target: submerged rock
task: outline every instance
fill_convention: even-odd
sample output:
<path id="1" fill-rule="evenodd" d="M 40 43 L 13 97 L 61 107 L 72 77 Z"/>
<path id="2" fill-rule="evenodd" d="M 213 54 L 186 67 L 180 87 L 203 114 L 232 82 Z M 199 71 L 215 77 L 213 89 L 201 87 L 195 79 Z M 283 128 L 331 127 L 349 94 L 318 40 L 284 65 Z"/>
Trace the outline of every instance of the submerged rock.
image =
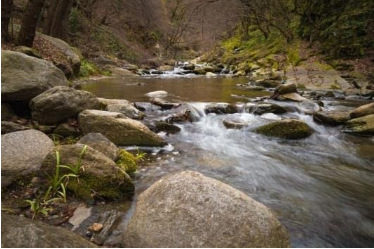
<path id="1" fill-rule="evenodd" d="M 35 130 L 28 130 L 24 131 L 19 131 L 6 134 L 1 136 L 1 179 L 2 187 L 8 186 L 10 184 L 19 177 L 29 175 L 39 170 L 44 159 L 50 151 L 52 151 L 54 147 L 53 141 L 42 132 Z"/>
<path id="2" fill-rule="evenodd" d="M 343 124 L 346 122 L 350 119 L 349 114 L 348 112 L 318 112 L 313 115 L 313 120 L 317 122 L 322 124 L 329 125 L 333 126 Z"/>
<path id="3" fill-rule="evenodd" d="M 343 132 L 354 134 L 357 135 L 374 135 L 374 114 L 370 114 L 372 115 L 367 115 L 362 117 L 349 120 L 345 125 Z"/>
<path id="4" fill-rule="evenodd" d="M 150 146 L 162 146 L 166 144 L 161 137 L 151 131 L 143 124 L 138 121 L 127 118 L 126 116 L 120 113 L 92 110 L 87 110 L 79 113 L 79 121 L 81 129 L 83 134 L 94 133 L 101 133 L 110 140 L 117 145 L 127 145 Z"/>
<path id="5" fill-rule="evenodd" d="M 60 164 L 74 166 L 80 161 L 81 169 L 78 178 L 70 178 L 67 188 L 83 199 L 88 200 L 98 197 L 113 200 L 121 199 L 126 196 L 130 196 L 134 193 L 135 189 L 130 177 L 122 170 L 117 166 L 115 162 L 96 150 L 88 146 L 86 148 L 82 157 L 80 156 L 85 146 L 82 144 L 77 144 L 73 145 L 64 145 L 59 147 Z M 45 159 L 41 168 L 41 172 L 51 175 L 56 167 L 56 154 L 54 151 L 49 153 Z M 68 173 L 67 169 L 61 168 L 61 174 Z"/>
<path id="6" fill-rule="evenodd" d="M 48 61 L 43 60 L 26 55 L 22 53 L 7 51 L 2 51 L 1 54 L 1 89 L 2 101 L 7 102 L 22 102 L 27 103 L 36 96 L 55 86 L 68 86 L 68 82 L 63 72 Z"/>
<path id="7" fill-rule="evenodd" d="M 290 247 L 288 233 L 275 216 L 267 207 L 228 185 L 199 173 L 190 171 L 187 171 L 165 177 L 154 184 L 139 196 L 134 214 L 124 234 L 124 247 L 213 247 Z"/>
<path id="8" fill-rule="evenodd" d="M 368 115 L 374 114 L 374 102 L 359 107 L 351 112 L 350 117 L 351 118 L 357 118 L 362 117 Z"/>
<path id="9" fill-rule="evenodd" d="M 47 225 L 46 223 L 39 221 L 33 220 L 18 216 L 1 213 L 1 246 L 4 248 L 96 248 L 97 246 L 79 235 L 60 227 Z"/>
<path id="10" fill-rule="evenodd" d="M 259 127 L 254 131 L 258 133 L 266 136 L 282 138 L 287 139 L 300 139 L 305 138 L 313 134 L 313 129 L 309 127 L 306 123 L 296 120 L 288 119 L 286 120 L 276 121 L 266 125 Z"/>
<path id="11" fill-rule="evenodd" d="M 80 90 L 76 90 L 72 88 L 61 86 L 55 87 L 41 94 L 34 98 L 30 102 L 30 107 L 32 111 L 32 115 L 33 119 L 37 121 L 41 124 L 55 124 L 65 120 L 68 118 L 77 116 L 81 111 L 88 109 L 100 109 L 102 106 L 98 100 L 96 96 L 89 92 Z"/>
<path id="12" fill-rule="evenodd" d="M 208 105 L 207 105 L 204 110 L 205 110 L 205 113 L 210 114 L 208 113 L 223 114 L 232 114 L 238 112 L 237 107 L 231 104 L 225 103 L 213 103 Z"/>

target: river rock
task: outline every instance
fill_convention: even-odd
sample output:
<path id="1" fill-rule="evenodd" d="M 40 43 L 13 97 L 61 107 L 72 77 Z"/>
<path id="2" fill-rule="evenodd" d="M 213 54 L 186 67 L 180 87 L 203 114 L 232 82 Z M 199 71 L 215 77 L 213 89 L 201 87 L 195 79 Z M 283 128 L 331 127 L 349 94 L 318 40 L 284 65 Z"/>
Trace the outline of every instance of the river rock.
<path id="1" fill-rule="evenodd" d="M 58 86 L 51 89 L 41 94 L 34 98 L 30 102 L 30 107 L 32 111 L 32 115 L 33 119 L 37 121 L 41 124 L 55 124 L 65 120 L 68 118 L 77 116 L 81 111 L 88 109 L 99 109 L 102 107 L 96 96 L 89 92 L 80 90 L 76 90 L 72 88 L 62 86 Z"/>
<path id="2" fill-rule="evenodd" d="M 118 151 L 119 153 L 117 146 L 104 136 L 102 134 L 98 133 L 89 133 L 81 138 L 77 143 L 83 144 L 87 145 L 103 154 L 114 161 L 116 161 L 118 157 Z"/>
<path id="3" fill-rule="evenodd" d="M 185 108 L 181 110 L 173 114 L 172 114 L 166 118 L 166 122 L 169 123 L 178 123 L 187 122 L 191 122 L 195 119 L 194 118 L 190 109 L 189 108 Z"/>
<path id="4" fill-rule="evenodd" d="M 80 69 L 81 61 L 80 56 L 77 50 L 73 48 L 64 41 L 60 39 L 42 34 L 38 33 L 37 36 L 47 41 L 59 51 L 64 58 L 52 58 L 55 59 L 54 64 L 64 72 L 66 76 L 70 78 L 71 77 L 78 76 Z"/>
<path id="5" fill-rule="evenodd" d="M 5 121 L 1 121 L 1 135 L 13 132 L 28 130 L 30 129 L 29 127 L 18 124 L 13 122 Z"/>
<path id="6" fill-rule="evenodd" d="M 349 114 L 348 112 L 318 112 L 313 115 L 313 120 L 319 123 L 332 126 L 344 124 L 346 122 L 350 119 Z"/>
<path id="7" fill-rule="evenodd" d="M 251 86 L 245 86 L 245 89 L 251 91 L 264 91 L 267 89 L 261 86 L 253 86 L 249 85 Z"/>
<path id="8" fill-rule="evenodd" d="M 290 247 L 288 233 L 275 216 L 267 207 L 228 185 L 199 173 L 190 171 L 185 171 L 177 174 L 167 176 L 154 184 L 139 196 L 134 214 L 124 234 L 124 247 L 170 247 L 195 248 L 208 247 L 212 248 L 221 247 Z"/>
<path id="9" fill-rule="evenodd" d="M 156 132 L 160 132 L 162 131 L 167 133 L 168 134 L 175 134 L 181 131 L 181 127 L 180 129 L 178 126 L 168 123 L 164 121 L 156 121 L 154 125 L 155 126 L 155 130 Z"/>
<path id="10" fill-rule="evenodd" d="M 260 103 L 252 105 L 252 103 L 247 103 L 244 108 L 247 112 L 252 113 L 256 115 L 261 115 L 267 113 L 282 114 L 287 112 L 287 111 L 284 107 L 271 103 Z"/>
<path id="11" fill-rule="evenodd" d="M 161 66 L 157 69 L 160 71 L 173 71 L 174 69 L 174 67 L 169 65 L 165 65 Z"/>
<path id="12" fill-rule="evenodd" d="M 150 146 L 162 146 L 166 144 L 163 139 L 158 136 L 154 133 L 149 130 L 146 126 L 138 121 L 133 120 L 128 118 L 124 115 L 120 113 L 92 110 L 87 110 L 79 113 L 79 121 L 81 129 L 84 134 L 93 133 L 101 133 L 110 140 L 117 145 L 127 145 Z"/>
<path id="13" fill-rule="evenodd" d="M 19 131 L 6 134 L 1 136 L 1 179 L 2 187 L 5 187 L 11 184 L 13 180 L 17 179 L 19 177 L 27 175 L 28 176 L 37 171 L 38 171 L 41 166 L 44 159 L 50 151 L 52 151 L 54 147 L 53 141 L 42 132 L 35 130 L 27 130 L 25 131 Z"/>
<path id="14" fill-rule="evenodd" d="M 280 95 L 292 93 L 297 93 L 297 88 L 296 84 L 290 83 L 288 84 L 284 84 L 280 85 L 275 89 L 274 94 L 275 95 Z"/>
<path id="15" fill-rule="evenodd" d="M 350 117 L 351 118 L 357 118 L 362 117 L 368 115 L 374 114 L 374 102 L 367 104 L 359 107 L 351 112 Z"/>
<path id="16" fill-rule="evenodd" d="M 66 189 L 73 191 L 78 196 L 86 200 L 89 200 L 93 198 L 103 198 L 113 200 L 121 199 L 126 196 L 131 196 L 134 192 L 135 188 L 129 176 L 117 166 L 115 162 L 96 150 L 88 146 L 80 160 L 81 164 L 81 170 L 78 178 L 70 178 Z M 85 145 L 81 144 L 77 144 L 73 145 L 63 145 L 59 147 L 60 164 L 73 166 L 77 164 Z M 40 170 L 42 173 L 51 175 L 56 167 L 56 153 L 53 151 L 48 154 L 44 161 Z M 67 169 L 60 169 L 62 175 L 63 174 L 68 173 Z"/>
<path id="17" fill-rule="evenodd" d="M 144 119 L 145 115 L 144 113 L 139 110 L 133 105 L 129 102 L 125 104 L 111 104 L 106 107 L 106 110 L 112 112 L 116 112 L 121 113 L 130 118 L 139 120 Z"/>
<path id="18" fill-rule="evenodd" d="M 183 66 L 183 69 L 186 70 L 194 70 L 195 69 L 195 65 L 193 64 L 187 64 Z"/>
<path id="19" fill-rule="evenodd" d="M 282 84 L 281 83 L 280 81 L 276 80 L 264 79 L 266 80 L 258 80 L 255 82 L 253 83 L 257 86 L 261 86 L 267 88 L 275 88 Z"/>
<path id="20" fill-rule="evenodd" d="M 370 114 L 372 115 L 367 115 L 362 117 L 349 120 L 345 125 L 343 132 L 354 134 L 357 135 L 374 135 L 374 114 Z"/>
<path id="21" fill-rule="evenodd" d="M 14 215 L 2 213 L 1 216 L 2 221 L 1 224 L 1 246 L 4 248 L 97 248 L 97 246 L 79 235 L 60 227 L 47 225 L 46 223 Z"/>
<path id="22" fill-rule="evenodd" d="M 275 100 L 284 101 L 289 101 L 300 102 L 307 101 L 309 100 L 301 96 L 297 93 L 287 93 L 289 94 L 285 94 L 274 97 L 277 99 Z"/>
<path id="23" fill-rule="evenodd" d="M 2 81 L 1 88 L 2 101 L 7 102 L 21 102 L 28 103 L 33 98 L 38 95 L 55 86 L 68 86 L 68 82 L 63 72 L 51 63 L 47 61 L 32 57 L 19 52 L 3 51 L 1 53 L 1 83 Z"/>
<path id="24" fill-rule="evenodd" d="M 165 100 L 161 98 L 151 98 L 150 101 L 152 104 L 159 106 L 164 110 L 169 110 L 173 108 L 175 108 L 181 105 L 180 103 L 172 103 Z"/>
<path id="25" fill-rule="evenodd" d="M 219 114 L 232 114 L 238 112 L 237 107 L 231 104 L 225 103 L 212 103 L 208 105 L 207 105 L 204 110 L 206 114 L 212 113 Z"/>
<path id="26" fill-rule="evenodd" d="M 12 118 L 15 114 L 12 108 L 9 104 L 5 103 L 1 103 L 1 118 L 2 122 L 4 120 L 8 120 Z"/>
<path id="27" fill-rule="evenodd" d="M 266 125 L 259 127 L 254 131 L 258 133 L 266 136 L 282 138 L 287 139 L 300 139 L 305 138 L 313 134 L 313 129 L 311 128 L 305 123 L 301 121 L 289 119 L 285 119 L 287 120 L 276 121 Z"/>
<path id="28" fill-rule="evenodd" d="M 248 123 L 244 121 L 239 118 L 228 118 L 224 120 L 223 121 L 224 126 L 228 129 L 241 129 L 248 126 Z"/>
<path id="29" fill-rule="evenodd" d="M 59 124 L 56 129 L 54 129 L 53 133 L 60 136 L 65 137 L 76 137 L 80 135 L 80 130 L 75 127 L 72 126 L 67 123 L 61 123 L 63 124 Z"/>
<path id="30" fill-rule="evenodd" d="M 204 75 L 206 75 L 206 77 L 217 77 L 218 75 L 214 73 L 210 72 L 208 72 Z"/>
<path id="31" fill-rule="evenodd" d="M 205 75 L 206 73 L 206 71 L 202 68 L 196 68 L 193 72 L 194 74 L 201 75 Z"/>
<path id="32" fill-rule="evenodd" d="M 42 57 L 39 52 L 39 51 L 36 50 L 36 49 L 24 46 L 18 46 L 14 48 L 15 53 L 16 52 L 19 52 L 27 55 L 33 57 L 41 59 Z"/>
<path id="33" fill-rule="evenodd" d="M 146 94 L 147 97 L 152 98 L 164 98 L 168 96 L 168 93 L 165 91 L 153 91 L 155 92 L 150 92 Z"/>

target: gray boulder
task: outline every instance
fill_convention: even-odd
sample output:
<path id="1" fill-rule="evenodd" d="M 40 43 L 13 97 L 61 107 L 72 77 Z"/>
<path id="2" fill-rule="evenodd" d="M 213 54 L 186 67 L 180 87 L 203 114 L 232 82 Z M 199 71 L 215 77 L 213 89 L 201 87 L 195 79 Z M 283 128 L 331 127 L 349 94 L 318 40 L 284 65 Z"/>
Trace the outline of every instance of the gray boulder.
<path id="1" fill-rule="evenodd" d="M 111 104 L 107 105 L 106 110 L 112 112 L 116 112 L 121 113 L 130 118 L 135 119 L 141 120 L 142 119 L 145 117 L 145 114 L 139 110 L 133 105 L 129 102 L 125 103 Z"/>
<path id="2" fill-rule="evenodd" d="M 351 118 L 357 118 L 362 117 L 368 115 L 374 114 L 374 102 L 367 104 L 359 107 L 351 112 L 350 117 Z"/>
<path id="3" fill-rule="evenodd" d="M 205 247 L 215 248 L 220 247 L 290 247 L 288 233 L 275 216 L 267 207 L 228 185 L 196 172 L 187 171 L 165 177 L 154 184 L 139 196 L 134 214 L 124 234 L 124 247 L 162 247 L 187 248 L 194 247 L 198 248 Z"/>
<path id="4" fill-rule="evenodd" d="M 30 102 L 30 107 L 32 111 L 32 115 L 33 119 L 37 121 L 41 124 L 55 124 L 63 121 L 68 118 L 77 116 L 81 111 L 88 109 L 99 109 L 102 107 L 96 96 L 89 92 L 80 90 L 76 90 L 72 88 L 61 86 L 55 87 L 41 94 L 34 98 Z"/>
<path id="5" fill-rule="evenodd" d="M 249 112 L 257 115 L 261 115 L 267 113 L 282 114 L 287 112 L 287 111 L 284 107 L 271 103 L 261 103 L 255 104 L 250 103 L 246 104 L 244 108 L 245 108 L 246 112 Z"/>
<path id="6" fill-rule="evenodd" d="M 348 112 L 318 112 L 313 115 L 313 120 L 319 123 L 326 125 L 334 126 L 343 124 L 346 122 L 350 119 L 349 114 Z"/>
<path id="7" fill-rule="evenodd" d="M 42 132 L 35 130 L 28 130 L 24 131 L 19 131 L 6 134 L 1 136 L 1 177 L 2 187 L 10 185 L 12 181 L 22 176 L 29 175 L 39 170 L 44 159 L 50 151 L 52 151 L 54 147 L 53 141 Z"/>
<path id="8" fill-rule="evenodd" d="M 98 133 L 89 133 L 81 138 L 78 142 L 78 143 L 87 145 L 100 152 L 106 156 L 114 161 L 116 161 L 118 157 L 118 150 L 117 146 L 104 136 L 102 134 Z"/>
<path id="9" fill-rule="evenodd" d="M 1 121 L 1 135 L 13 132 L 28 130 L 30 129 L 29 127 L 18 124 L 13 122 L 5 121 Z"/>
<path id="10" fill-rule="evenodd" d="M 2 71 L 1 78 L 1 89 L 2 101 L 7 102 L 22 102 L 27 103 L 36 96 L 55 86 L 68 86 L 68 82 L 63 72 L 48 61 L 43 60 L 26 55 L 22 53 L 7 51 L 1 51 L 1 67 Z"/>
<path id="11" fill-rule="evenodd" d="M 88 200 L 95 198 L 103 198 L 113 200 L 117 200 L 133 194 L 135 189 L 130 177 L 113 161 L 98 151 L 88 146 L 87 147 L 81 159 L 81 170 L 78 178 L 70 178 L 67 188 L 83 199 Z M 77 165 L 78 162 L 85 145 L 81 144 L 77 144 L 73 145 L 64 145 L 59 147 L 60 160 L 60 164 L 72 166 Z M 53 151 L 48 154 L 44 161 L 40 170 L 41 174 L 52 174 L 56 166 L 56 153 Z M 70 172 L 65 169 L 60 169 L 62 175 Z"/>
<path id="12" fill-rule="evenodd" d="M 81 129 L 83 134 L 94 133 L 101 133 L 110 140 L 117 145 L 128 145 L 151 146 L 162 146 L 166 144 L 163 139 L 156 134 L 149 130 L 145 125 L 138 121 L 127 118 L 126 116 L 120 113 L 101 111 L 91 110 L 87 110 L 79 113 L 79 121 Z"/>
<path id="13" fill-rule="evenodd" d="M 275 95 L 279 95 L 280 93 L 280 95 L 292 93 L 297 93 L 297 86 L 295 84 L 291 83 L 287 84 L 284 84 L 280 85 L 275 89 L 274 94 Z"/>
<path id="14" fill-rule="evenodd" d="M 42 34 L 38 33 L 37 36 L 47 41 L 51 44 L 56 48 L 56 51 L 60 52 L 63 58 L 57 58 L 57 61 L 54 61 L 54 62 L 58 68 L 59 67 L 65 74 L 68 77 L 78 76 L 80 69 L 81 61 L 79 52 L 75 49 L 73 48 L 64 41 L 60 39 Z"/>
<path id="15" fill-rule="evenodd" d="M 97 248 L 97 246 L 79 235 L 60 227 L 47 225 L 46 223 L 29 219 L 23 217 L 1 213 L 1 246 L 4 248 Z"/>

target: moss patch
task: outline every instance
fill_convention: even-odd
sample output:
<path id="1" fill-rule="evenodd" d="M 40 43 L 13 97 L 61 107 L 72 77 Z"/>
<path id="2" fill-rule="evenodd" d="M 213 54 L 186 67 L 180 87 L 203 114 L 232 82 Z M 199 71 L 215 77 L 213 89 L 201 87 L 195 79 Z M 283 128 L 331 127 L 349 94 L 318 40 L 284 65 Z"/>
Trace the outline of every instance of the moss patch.
<path id="1" fill-rule="evenodd" d="M 119 153 L 119 158 L 116 163 L 119 167 L 125 171 L 126 173 L 131 174 L 135 173 L 138 167 L 137 164 L 137 158 L 132 154 L 122 149 Z"/>

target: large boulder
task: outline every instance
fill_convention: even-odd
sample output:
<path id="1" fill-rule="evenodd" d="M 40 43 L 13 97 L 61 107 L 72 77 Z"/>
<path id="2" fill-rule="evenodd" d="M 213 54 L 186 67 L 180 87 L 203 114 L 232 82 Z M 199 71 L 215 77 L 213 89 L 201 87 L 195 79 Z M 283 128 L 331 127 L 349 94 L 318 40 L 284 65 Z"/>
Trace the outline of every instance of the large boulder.
<path id="1" fill-rule="evenodd" d="M 4 248 L 96 248 L 97 246 L 79 235 L 60 227 L 47 225 L 46 223 L 14 215 L 10 215 L 5 213 L 1 213 L 1 246 Z"/>
<path id="2" fill-rule="evenodd" d="M 367 115 L 362 117 L 349 120 L 345 125 L 344 130 L 344 132 L 353 134 L 358 135 L 374 135 L 374 114 L 370 114 L 372 115 Z"/>
<path id="3" fill-rule="evenodd" d="M 48 61 L 43 60 L 26 55 L 22 53 L 7 51 L 2 51 L 1 54 L 1 83 L 2 81 L 1 88 L 2 101 L 7 102 L 22 102 L 27 103 L 36 96 L 55 86 L 68 86 L 68 82 L 63 72 Z"/>
<path id="4" fill-rule="evenodd" d="M 145 125 L 138 121 L 133 120 L 128 118 L 124 115 L 120 113 L 101 111 L 91 110 L 87 110 L 79 113 L 79 121 L 81 129 L 84 134 L 93 133 L 101 133 L 110 140 L 117 145 L 128 145 L 151 146 L 162 146 L 166 144 L 163 139 L 156 134 L 149 130 Z"/>
<path id="5" fill-rule="evenodd" d="M 44 159 L 50 151 L 52 151 L 54 147 L 53 141 L 42 132 L 35 130 L 28 130 L 24 131 L 19 131 L 6 134 L 1 136 L 1 179 L 2 187 L 8 186 L 16 179 L 23 176 L 28 176 L 37 171 L 38 171 L 41 166 Z"/>
<path id="6" fill-rule="evenodd" d="M 350 117 L 351 118 L 357 118 L 362 117 L 368 115 L 374 114 L 374 102 L 367 104 L 359 107 L 351 112 Z"/>
<path id="7" fill-rule="evenodd" d="M 288 233 L 275 216 L 267 207 L 228 185 L 196 172 L 187 171 L 165 177 L 157 182 L 139 196 L 134 214 L 124 234 L 124 247 L 172 247 L 176 248 L 207 247 L 213 248 L 220 247 L 290 247 Z"/>
<path id="8" fill-rule="evenodd" d="M 130 118 L 135 119 L 143 119 L 145 116 L 145 114 L 139 110 L 130 102 L 126 100 L 122 99 L 109 99 L 99 98 L 100 103 L 104 106 L 105 106 L 107 111 L 112 112 L 117 112 L 121 113 Z"/>
<path id="9" fill-rule="evenodd" d="M 232 114 L 237 112 L 238 111 L 236 106 L 231 104 L 225 103 L 214 103 L 207 105 L 204 110 L 207 114 L 211 113 L 220 114 Z"/>
<path id="10" fill-rule="evenodd" d="M 33 119 L 37 121 L 41 124 L 55 124 L 63 121 L 68 118 L 76 116 L 82 111 L 88 109 L 99 109 L 102 107 L 96 96 L 89 92 L 80 90 L 76 90 L 72 88 L 61 86 L 55 87 L 41 94 L 34 98 L 30 102 L 30 107 L 32 111 L 32 115 Z"/>
<path id="11" fill-rule="evenodd" d="M 349 114 L 348 112 L 318 112 L 313 115 L 313 120 L 319 123 L 332 126 L 344 124 L 346 122 L 350 119 Z"/>
<path id="12" fill-rule="evenodd" d="M 80 161 L 81 170 L 78 178 L 70 178 L 66 188 L 74 192 L 78 196 L 86 200 L 98 197 L 113 200 L 117 200 L 133 194 L 135 189 L 133 184 L 130 178 L 121 168 L 117 166 L 115 162 L 96 150 L 88 146 L 86 148 L 82 157 L 81 154 L 85 147 L 83 144 L 76 144 L 74 145 L 64 145 L 59 147 L 60 164 L 63 165 L 75 166 Z M 51 176 L 56 166 L 56 152 L 54 151 L 48 154 L 44 161 L 40 170 L 42 175 L 47 174 Z M 70 173 L 67 169 L 61 168 L 60 170 L 61 174 Z"/>
<path id="13" fill-rule="evenodd" d="M 81 63 L 81 59 L 79 53 L 76 49 L 73 48 L 64 41 L 60 39 L 42 34 L 38 33 L 37 37 L 42 39 L 48 42 L 54 47 L 55 47 L 55 51 L 60 53 L 63 56 L 57 56 L 53 57 L 53 61 L 55 65 L 61 69 L 65 74 L 66 76 L 70 78 L 76 76 L 78 76 L 80 69 Z"/>
<path id="14" fill-rule="evenodd" d="M 81 138 L 78 142 L 78 143 L 87 145 L 100 152 L 106 156 L 114 161 L 116 161 L 118 157 L 119 150 L 118 150 L 117 146 L 104 136 L 102 134 L 98 133 L 89 133 Z"/>
<path id="15" fill-rule="evenodd" d="M 262 126 L 256 129 L 255 132 L 266 136 L 282 138 L 287 139 L 300 139 L 305 138 L 313 134 L 314 130 L 307 125 L 307 124 L 301 121 L 290 119 L 285 119 L 287 120 L 282 120 L 273 122 L 269 124 Z"/>

